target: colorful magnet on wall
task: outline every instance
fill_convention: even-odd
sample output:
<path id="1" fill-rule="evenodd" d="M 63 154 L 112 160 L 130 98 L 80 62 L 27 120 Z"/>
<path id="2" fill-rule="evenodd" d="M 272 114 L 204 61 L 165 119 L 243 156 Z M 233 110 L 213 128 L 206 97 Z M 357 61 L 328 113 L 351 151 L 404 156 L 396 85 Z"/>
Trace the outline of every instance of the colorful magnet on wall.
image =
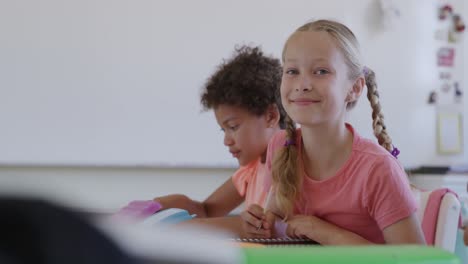
<path id="1" fill-rule="evenodd" d="M 454 48 L 443 47 L 442 49 L 441 47 L 437 53 L 438 62 L 438 66 L 445 66 L 449 67 L 453 66 L 455 56 L 455 52 Z"/>
<path id="2" fill-rule="evenodd" d="M 463 94 L 462 90 L 461 90 L 458 82 L 455 82 L 454 85 L 455 101 L 457 102 L 461 102 L 462 100 Z"/>
<path id="3" fill-rule="evenodd" d="M 462 18 L 458 13 L 454 13 L 454 11 L 451 5 L 446 4 L 439 7 L 438 13 L 439 11 L 439 19 L 444 21 L 447 17 L 451 20 L 451 24 L 450 28 L 448 32 L 448 41 L 452 43 L 458 42 L 460 33 L 463 33 L 465 29 L 465 25 Z M 437 39 L 444 40 L 445 34 L 439 33 L 437 33 L 436 36 Z"/>
<path id="4" fill-rule="evenodd" d="M 448 42 L 451 43 L 457 43 L 459 39 L 459 37 L 457 33 L 455 31 L 451 30 L 450 30 L 448 34 Z"/>
<path id="5" fill-rule="evenodd" d="M 449 5 L 443 5 L 443 6 L 439 8 L 439 19 L 441 20 L 445 20 L 450 14 L 451 16 L 451 14 L 453 10 L 451 6 Z"/>
<path id="6" fill-rule="evenodd" d="M 455 31 L 459 33 L 463 32 L 465 29 L 465 25 L 460 15 L 457 14 L 453 16 L 453 20 L 454 26 Z"/>
<path id="7" fill-rule="evenodd" d="M 435 91 L 431 91 L 429 95 L 428 104 L 435 104 L 437 101 L 437 93 Z"/>

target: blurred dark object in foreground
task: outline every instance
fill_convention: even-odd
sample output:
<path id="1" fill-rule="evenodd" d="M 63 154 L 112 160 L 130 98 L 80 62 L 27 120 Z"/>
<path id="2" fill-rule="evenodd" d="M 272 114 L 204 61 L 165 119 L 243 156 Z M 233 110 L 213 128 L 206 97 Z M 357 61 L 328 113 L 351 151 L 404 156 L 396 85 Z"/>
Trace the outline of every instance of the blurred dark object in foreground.
<path id="1" fill-rule="evenodd" d="M 44 201 L 29 199 L 5 198 L 0 198 L 0 264 L 24 264 L 28 263 L 41 264 L 100 264 L 104 263 L 123 264 L 137 264 L 136 260 L 127 255 L 112 241 L 86 220 L 83 216 L 54 204 Z"/>

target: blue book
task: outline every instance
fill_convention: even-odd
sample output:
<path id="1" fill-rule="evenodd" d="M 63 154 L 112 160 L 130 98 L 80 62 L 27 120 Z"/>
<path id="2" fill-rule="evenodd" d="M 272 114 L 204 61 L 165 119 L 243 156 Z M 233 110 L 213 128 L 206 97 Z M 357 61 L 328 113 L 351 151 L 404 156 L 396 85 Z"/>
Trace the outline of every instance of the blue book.
<path id="1" fill-rule="evenodd" d="M 140 223 L 143 225 L 152 226 L 154 226 L 164 224 L 175 224 L 188 220 L 192 219 L 197 215 L 190 215 L 188 211 L 183 209 L 175 208 L 171 208 L 163 210 L 162 210 L 148 217 Z"/>

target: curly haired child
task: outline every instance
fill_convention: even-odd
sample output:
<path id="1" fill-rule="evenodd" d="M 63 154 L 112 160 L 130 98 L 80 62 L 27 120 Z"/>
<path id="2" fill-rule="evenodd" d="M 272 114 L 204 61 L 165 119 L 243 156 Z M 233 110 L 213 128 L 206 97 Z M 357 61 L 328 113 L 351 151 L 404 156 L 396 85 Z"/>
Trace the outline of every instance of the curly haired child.
<path id="1" fill-rule="evenodd" d="M 240 167 L 229 180 L 220 186 L 207 198 L 203 201 L 195 201 L 182 194 L 175 194 L 154 198 L 154 202 L 158 205 L 150 212 L 168 208 L 179 208 L 187 210 L 191 214 L 196 214 L 199 218 L 224 216 L 244 202 L 246 206 L 263 203 L 266 195 L 264 192 L 258 192 L 259 187 L 264 185 L 265 160 L 268 143 L 271 137 L 284 126 L 285 110 L 281 107 L 279 90 L 282 70 L 280 60 L 266 55 L 262 51 L 260 47 L 241 46 L 236 48 L 232 58 L 223 61 L 206 83 L 201 96 L 201 103 L 206 110 L 213 110 L 217 121 L 224 134 L 224 144 L 233 157 L 237 159 Z"/>

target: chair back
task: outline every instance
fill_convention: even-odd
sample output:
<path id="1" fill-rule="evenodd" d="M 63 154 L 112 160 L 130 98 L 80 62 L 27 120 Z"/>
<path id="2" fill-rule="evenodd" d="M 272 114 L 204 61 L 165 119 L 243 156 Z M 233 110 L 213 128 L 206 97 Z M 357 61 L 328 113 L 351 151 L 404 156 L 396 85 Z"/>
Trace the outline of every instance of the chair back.
<path id="1" fill-rule="evenodd" d="M 461 223 L 460 220 L 460 213 L 461 207 L 457 196 L 454 192 L 447 188 L 440 188 L 430 191 L 424 191 L 413 189 L 416 198 L 419 206 L 416 214 L 421 223 L 422 228 L 427 244 L 442 248 L 454 253 L 457 234 L 457 231 Z"/>

